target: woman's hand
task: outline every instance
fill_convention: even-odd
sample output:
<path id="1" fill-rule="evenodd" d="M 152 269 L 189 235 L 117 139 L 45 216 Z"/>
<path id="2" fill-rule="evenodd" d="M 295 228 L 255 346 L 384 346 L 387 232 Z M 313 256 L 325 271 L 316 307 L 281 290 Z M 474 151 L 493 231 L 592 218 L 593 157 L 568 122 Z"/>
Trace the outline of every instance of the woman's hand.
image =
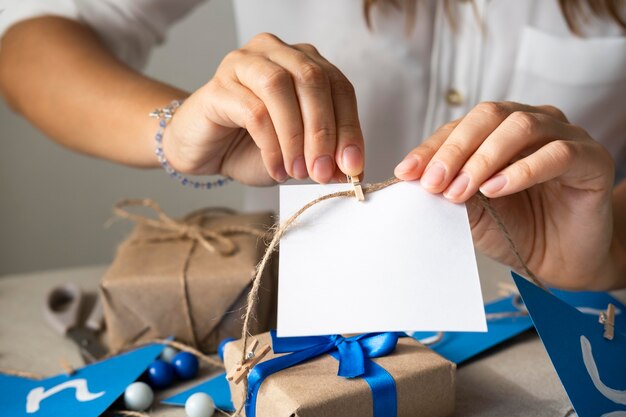
<path id="1" fill-rule="evenodd" d="M 224 174 L 251 185 L 269 185 L 277 181 L 281 182 L 291 177 L 299 179 L 310 177 L 317 182 L 324 183 L 350 175 L 359 175 L 363 171 L 364 159 L 363 139 L 358 118 L 356 100 L 353 87 L 344 75 L 324 58 L 310 45 L 288 45 L 271 34 L 260 34 L 245 46 L 226 55 L 212 80 L 189 97 L 179 109 L 166 130 L 164 138 L 164 152 L 171 164 L 180 171 L 192 174 Z"/>
<path id="2" fill-rule="evenodd" d="M 614 254 L 612 199 L 614 168 L 612 157 L 581 128 L 570 124 L 561 111 L 551 106 L 533 107 L 511 102 L 481 103 L 462 119 L 443 126 L 422 144 L 413 150 L 396 168 L 395 175 L 402 180 L 420 180 L 425 190 L 442 194 L 451 201 L 459 203 L 468 201 L 469 218 L 476 247 L 485 254 L 505 264 L 519 267 L 492 219 L 472 198 L 479 190 L 492 200 L 530 269 L 547 284 L 568 288 L 607 288 L 615 285 L 616 265 Z"/>

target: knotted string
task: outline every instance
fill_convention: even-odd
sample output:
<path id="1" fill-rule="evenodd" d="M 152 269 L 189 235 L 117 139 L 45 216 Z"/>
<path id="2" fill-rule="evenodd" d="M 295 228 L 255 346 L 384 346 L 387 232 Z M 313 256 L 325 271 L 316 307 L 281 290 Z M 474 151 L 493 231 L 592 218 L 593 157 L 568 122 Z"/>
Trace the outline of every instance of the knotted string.
<path id="1" fill-rule="evenodd" d="M 312 207 L 324 201 L 339 198 L 356 198 L 354 190 L 347 190 L 324 195 L 306 204 L 276 228 L 263 256 L 257 267 L 248 296 L 242 331 L 242 347 L 241 362 L 244 362 L 250 335 L 249 331 L 250 321 L 257 301 L 261 282 L 261 278 L 271 256 L 276 249 L 280 240 L 285 233 L 303 213 Z M 489 214 L 525 273 L 537 286 L 547 291 L 545 286 L 530 269 L 520 253 L 502 219 L 487 197 L 478 191 L 476 196 L 485 211 Z M 363 187 L 363 194 L 369 194 L 383 189 L 402 181 L 395 177 L 379 183 L 369 184 Z M 243 403 L 232 416 L 235 417 L 240 415 L 244 408 L 247 396 L 247 381 L 245 378 L 242 385 Z"/>
<path id="2" fill-rule="evenodd" d="M 198 244 L 206 250 L 212 253 L 216 252 L 223 256 L 229 256 L 235 253 L 238 249 L 237 245 L 229 236 L 237 234 L 247 234 L 263 239 L 267 233 L 257 228 L 246 226 L 232 226 L 213 228 L 203 226 L 204 221 L 211 217 L 233 213 L 226 209 L 202 209 L 190 214 L 180 221 L 174 219 L 165 214 L 159 205 L 151 199 L 125 199 L 114 205 L 113 210 L 114 214 L 120 218 L 131 220 L 139 224 L 146 225 L 162 231 L 158 236 L 136 237 L 130 242 L 160 242 L 182 240 L 188 240 L 192 242 L 186 254 L 180 278 L 182 293 L 182 306 L 186 324 L 193 345 L 198 347 L 198 342 L 190 306 L 187 278 L 187 274 L 192 256 Z M 151 218 L 128 211 L 127 207 L 145 207 L 150 208 L 156 213 L 157 218 Z"/>

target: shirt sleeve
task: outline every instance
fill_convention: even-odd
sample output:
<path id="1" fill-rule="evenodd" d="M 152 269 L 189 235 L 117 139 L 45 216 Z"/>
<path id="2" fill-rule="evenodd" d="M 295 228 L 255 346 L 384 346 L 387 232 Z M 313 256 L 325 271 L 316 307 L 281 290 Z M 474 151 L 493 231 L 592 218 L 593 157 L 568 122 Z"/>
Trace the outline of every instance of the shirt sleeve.
<path id="1" fill-rule="evenodd" d="M 166 33 L 169 27 L 188 13 L 203 0 L 13 0 L 0 0 L 0 41 L 5 32 L 15 24 L 28 19 L 44 16 L 57 16 L 79 21 L 91 27 L 99 36 L 110 51 L 119 59 L 135 69 L 139 69 L 145 66 L 151 49 L 164 41 Z"/>

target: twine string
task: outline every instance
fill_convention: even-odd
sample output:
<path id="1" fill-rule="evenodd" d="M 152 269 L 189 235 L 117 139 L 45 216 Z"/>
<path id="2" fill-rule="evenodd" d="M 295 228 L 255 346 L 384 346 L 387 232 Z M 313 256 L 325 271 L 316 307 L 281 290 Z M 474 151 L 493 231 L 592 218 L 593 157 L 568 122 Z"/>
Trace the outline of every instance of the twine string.
<path id="1" fill-rule="evenodd" d="M 183 300 L 182 305 L 186 326 L 193 346 L 198 346 L 198 340 L 195 329 L 191 308 L 191 304 L 188 287 L 188 272 L 190 261 L 198 243 L 198 241 L 192 241 L 192 243 L 188 250 L 183 266 L 183 271 L 180 277 L 181 284 L 180 287 L 182 291 L 181 298 Z"/>
<path id="2" fill-rule="evenodd" d="M 45 378 L 45 376 L 40 374 L 26 371 L 22 371 L 2 368 L 1 370 L 0 368 L 0 374 L 1 374 L 23 378 L 36 380 L 40 380 Z"/>
<path id="3" fill-rule="evenodd" d="M 511 235 L 499 214 L 488 198 L 479 192 L 476 195 L 478 200 L 490 216 L 501 233 L 511 251 L 524 271 L 525 275 L 532 280 L 533 283 L 544 290 L 548 291 L 548 289 L 536 276 L 530 269 L 526 262 L 521 255 Z"/>
<path id="4" fill-rule="evenodd" d="M 224 369 L 224 364 L 220 361 L 211 357 L 211 356 L 205 354 L 195 347 L 179 341 L 166 339 L 150 339 L 152 340 L 140 341 L 125 346 L 120 349 L 115 350 L 100 358 L 99 361 L 107 359 L 138 348 L 153 344 L 160 344 L 172 347 L 180 351 L 183 351 L 192 354 L 197 357 L 200 362 L 210 367 L 213 367 L 219 369 Z M 4 372 L 1 369 L 0 372 Z"/>
<path id="5" fill-rule="evenodd" d="M 137 411 L 129 410 L 116 410 L 110 413 L 112 417 L 116 416 L 131 417 L 150 417 L 150 413 L 146 412 Z M 215 411 L 220 414 L 227 416 L 229 416 L 229 414 L 222 410 L 218 408 L 215 408 Z"/>
<path id="6" fill-rule="evenodd" d="M 151 344 L 161 344 L 169 346 L 174 348 L 180 351 L 186 352 L 192 354 L 198 358 L 202 362 L 209 366 L 214 367 L 220 369 L 224 369 L 224 365 L 222 362 L 203 353 L 199 350 L 186 344 L 177 341 L 164 339 L 158 339 L 149 341 L 142 344 L 142 345 Z"/>
<path id="7" fill-rule="evenodd" d="M 116 416 L 131 417 L 150 417 L 150 414 L 149 414 L 145 412 L 129 410 L 117 410 L 111 413 L 112 416 L 118 415 Z"/>

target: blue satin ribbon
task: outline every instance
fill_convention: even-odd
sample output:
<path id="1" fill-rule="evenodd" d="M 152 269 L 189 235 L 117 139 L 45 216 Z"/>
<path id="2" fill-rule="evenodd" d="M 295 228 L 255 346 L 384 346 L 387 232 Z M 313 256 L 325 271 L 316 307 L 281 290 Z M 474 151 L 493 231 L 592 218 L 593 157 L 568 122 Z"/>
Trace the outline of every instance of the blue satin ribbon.
<path id="1" fill-rule="evenodd" d="M 292 353 L 257 364 L 250 372 L 248 378 L 248 395 L 246 407 L 246 416 L 255 417 L 258 392 L 262 383 L 268 376 L 316 357 L 327 353 L 339 361 L 338 376 L 348 378 L 362 377 L 368 384 L 372 393 L 374 417 L 397 417 L 397 398 L 395 382 L 392 376 L 383 368 L 370 359 L 388 355 L 395 349 L 400 333 L 391 332 L 383 333 L 372 333 L 346 338 L 339 335 L 326 336 L 294 337 L 278 338 L 276 332 L 272 330 L 271 334 L 274 353 Z"/>

